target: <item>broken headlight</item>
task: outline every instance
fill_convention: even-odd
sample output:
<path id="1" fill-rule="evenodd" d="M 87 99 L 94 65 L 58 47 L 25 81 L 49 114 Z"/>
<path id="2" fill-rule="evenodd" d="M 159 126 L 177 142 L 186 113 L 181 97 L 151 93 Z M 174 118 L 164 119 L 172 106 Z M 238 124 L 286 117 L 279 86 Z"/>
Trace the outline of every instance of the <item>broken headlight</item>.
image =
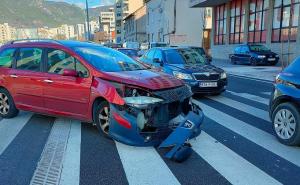
<path id="1" fill-rule="evenodd" d="M 125 97 L 124 100 L 127 105 L 142 109 L 147 108 L 149 105 L 159 103 L 163 101 L 162 99 L 152 97 L 144 96 L 137 96 L 133 97 Z"/>

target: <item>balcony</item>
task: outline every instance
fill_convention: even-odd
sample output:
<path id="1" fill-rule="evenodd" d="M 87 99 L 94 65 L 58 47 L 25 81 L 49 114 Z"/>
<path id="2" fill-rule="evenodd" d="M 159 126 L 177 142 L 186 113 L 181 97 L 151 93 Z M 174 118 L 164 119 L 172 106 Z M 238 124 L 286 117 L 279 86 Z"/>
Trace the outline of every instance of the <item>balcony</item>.
<path id="1" fill-rule="evenodd" d="M 231 0 L 188 0 L 190 1 L 189 4 L 190 2 L 190 7 L 194 8 L 197 7 L 212 7 L 222 4 L 229 2 Z"/>

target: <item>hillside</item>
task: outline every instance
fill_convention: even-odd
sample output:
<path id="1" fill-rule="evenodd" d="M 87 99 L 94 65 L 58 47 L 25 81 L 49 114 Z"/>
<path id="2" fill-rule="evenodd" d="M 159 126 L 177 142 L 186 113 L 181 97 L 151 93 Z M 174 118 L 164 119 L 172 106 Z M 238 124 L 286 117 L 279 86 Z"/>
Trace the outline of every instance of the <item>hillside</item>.
<path id="1" fill-rule="evenodd" d="M 1 14 L 0 15 L 0 23 L 8 22 L 11 25 L 18 27 L 39 27 L 43 26 L 54 27 L 58 26 L 62 24 L 71 24 L 84 23 L 85 19 L 85 14 L 84 10 L 74 5 L 71 5 L 67 3 L 61 2 L 56 2 L 41 0 L 0 0 L 1 4 L 0 9 Z"/>

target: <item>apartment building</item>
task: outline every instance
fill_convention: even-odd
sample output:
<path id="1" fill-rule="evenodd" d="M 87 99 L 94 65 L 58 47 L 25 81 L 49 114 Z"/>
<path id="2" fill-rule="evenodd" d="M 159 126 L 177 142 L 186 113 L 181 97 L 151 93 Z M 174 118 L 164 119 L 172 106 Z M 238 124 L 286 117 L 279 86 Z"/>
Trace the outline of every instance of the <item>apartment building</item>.
<path id="1" fill-rule="evenodd" d="M 115 18 L 116 24 L 115 22 L 116 28 L 116 42 L 119 43 L 123 43 L 124 41 L 125 34 L 124 23 L 124 18 L 128 16 L 130 14 L 134 12 L 138 9 L 144 5 L 144 0 L 116 0 L 115 7 Z"/>
<path id="2" fill-rule="evenodd" d="M 5 24 L 0 24 L 0 43 L 3 43 L 8 41 L 12 39 L 11 30 L 9 25 L 7 24 L 9 23 L 3 23 Z"/>
<path id="3" fill-rule="evenodd" d="M 100 30 L 101 32 L 105 32 L 108 37 L 108 40 L 111 42 L 115 42 L 115 13 L 114 8 L 110 8 L 109 11 L 101 12 L 100 13 L 99 22 L 100 20 Z"/>
<path id="4" fill-rule="evenodd" d="M 177 0 L 146 0 L 147 14 L 147 26 L 146 26 L 148 41 L 151 42 L 164 42 L 168 43 L 172 45 L 181 45 L 202 46 L 202 38 L 204 26 L 205 22 L 204 21 L 205 9 L 191 9 L 190 6 L 189 1 Z"/>
<path id="5" fill-rule="evenodd" d="M 137 42 L 141 43 L 149 41 L 147 39 L 146 25 L 147 23 L 147 8 L 145 5 L 138 9 L 134 12 L 130 14 L 126 17 L 124 18 L 125 24 L 124 22 L 125 33 L 125 37 L 124 42 Z"/>
<path id="6" fill-rule="evenodd" d="M 236 46 L 245 43 L 257 43 L 265 45 L 280 55 L 281 61 L 288 63 L 300 55 L 300 35 L 299 33 L 300 25 L 299 21 L 300 1 L 278 0 L 199 0 L 190 0 L 190 7 L 194 8 L 213 7 L 212 18 L 211 49 L 213 57 L 219 59 L 224 59 L 228 60 L 229 54 L 231 54 Z"/>

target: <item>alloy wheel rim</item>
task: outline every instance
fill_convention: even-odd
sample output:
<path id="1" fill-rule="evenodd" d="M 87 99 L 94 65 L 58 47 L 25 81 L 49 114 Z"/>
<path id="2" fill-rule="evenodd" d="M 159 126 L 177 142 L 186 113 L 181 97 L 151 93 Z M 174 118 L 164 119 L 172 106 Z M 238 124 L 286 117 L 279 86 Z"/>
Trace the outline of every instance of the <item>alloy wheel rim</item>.
<path id="1" fill-rule="evenodd" d="M 110 123 L 109 114 L 109 107 L 105 106 L 107 107 L 102 108 L 99 113 L 99 121 L 101 130 L 106 134 L 110 133 L 109 132 L 109 121 Z"/>
<path id="2" fill-rule="evenodd" d="M 9 103 L 7 95 L 6 95 L 2 93 L 0 93 L 0 114 L 4 115 L 8 114 L 10 106 Z"/>
<path id="3" fill-rule="evenodd" d="M 274 126 L 276 134 L 282 139 L 287 140 L 285 139 L 289 139 L 294 135 L 296 128 L 296 120 L 292 112 L 286 109 L 281 109 L 276 113 L 274 122 Z"/>

